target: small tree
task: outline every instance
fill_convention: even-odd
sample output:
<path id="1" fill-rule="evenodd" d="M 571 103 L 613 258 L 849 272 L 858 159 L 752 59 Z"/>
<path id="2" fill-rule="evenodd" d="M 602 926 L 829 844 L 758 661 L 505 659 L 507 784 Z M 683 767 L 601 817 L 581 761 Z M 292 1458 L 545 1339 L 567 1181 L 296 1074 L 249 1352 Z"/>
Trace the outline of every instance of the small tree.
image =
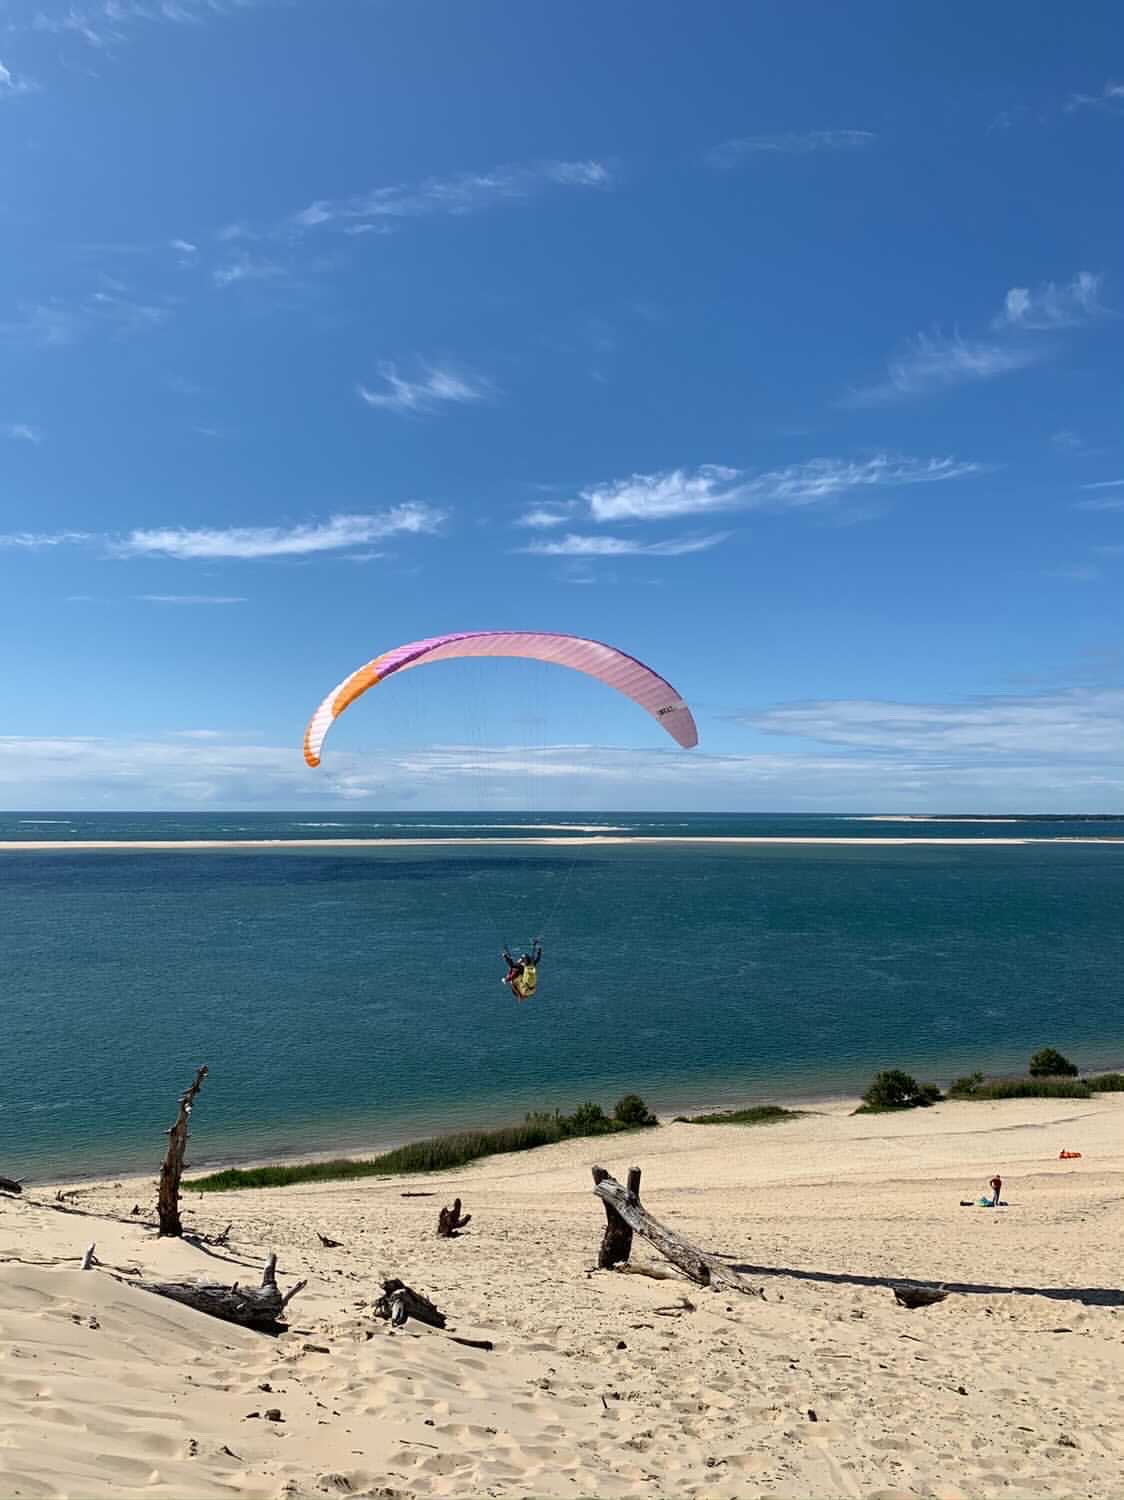
<path id="1" fill-rule="evenodd" d="M 622 1125 L 633 1126 L 644 1126 L 654 1123 L 654 1119 L 641 1097 L 635 1094 L 628 1094 L 617 1101 L 614 1110 L 614 1120 Z"/>
<path id="2" fill-rule="evenodd" d="M 604 1133 L 609 1129 L 609 1122 L 600 1105 L 592 1101 L 586 1101 L 576 1109 L 566 1122 L 572 1134 L 580 1136 Z"/>
<path id="3" fill-rule="evenodd" d="M 1032 1077 L 1076 1077 L 1079 1073 L 1079 1068 L 1054 1048 L 1047 1047 L 1039 1050 L 1030 1059 L 1029 1072 Z"/>
<path id="4" fill-rule="evenodd" d="M 892 1069 L 879 1072 L 863 1095 L 864 1106 L 871 1111 L 903 1109 L 928 1105 L 940 1100 L 940 1091 L 934 1084 L 921 1085 L 910 1075 L 899 1069 Z"/>

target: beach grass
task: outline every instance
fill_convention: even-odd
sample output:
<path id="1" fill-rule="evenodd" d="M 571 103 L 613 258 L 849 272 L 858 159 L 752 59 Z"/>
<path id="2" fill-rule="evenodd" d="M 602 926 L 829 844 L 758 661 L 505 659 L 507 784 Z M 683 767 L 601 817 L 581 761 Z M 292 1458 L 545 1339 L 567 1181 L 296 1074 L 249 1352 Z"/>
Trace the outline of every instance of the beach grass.
<path id="1" fill-rule="evenodd" d="M 950 1088 L 948 1098 L 958 1100 L 977 1100 L 981 1101 L 1032 1098 L 1089 1099 L 1094 1092 L 1090 1081 L 1069 1077 L 1025 1077 L 985 1079 L 976 1076 L 956 1080 Z"/>
<path id="2" fill-rule="evenodd" d="M 738 1110 L 732 1110 L 706 1114 L 692 1117 L 676 1116 L 674 1122 L 707 1125 L 753 1125 L 770 1124 L 803 1117 L 808 1111 L 790 1109 L 775 1105 L 761 1105 Z"/>
<path id="3" fill-rule="evenodd" d="M 1083 1080 L 1092 1092 L 1097 1093 L 1124 1091 L 1124 1074 L 1117 1072 L 1112 1072 L 1102 1075 L 1092 1076 Z"/>
<path id="4" fill-rule="evenodd" d="M 523 1123 L 489 1130 L 469 1130 L 410 1143 L 368 1159 L 341 1158 L 317 1162 L 266 1165 L 249 1168 L 228 1168 L 185 1183 L 184 1190 L 202 1193 L 376 1177 L 438 1172 L 457 1168 L 489 1156 L 528 1150 L 573 1138 L 606 1135 L 647 1128 L 658 1124 L 633 1094 L 617 1104 L 627 1118 L 607 1115 L 594 1103 L 585 1103 L 571 1115 L 544 1112 L 529 1114 Z"/>

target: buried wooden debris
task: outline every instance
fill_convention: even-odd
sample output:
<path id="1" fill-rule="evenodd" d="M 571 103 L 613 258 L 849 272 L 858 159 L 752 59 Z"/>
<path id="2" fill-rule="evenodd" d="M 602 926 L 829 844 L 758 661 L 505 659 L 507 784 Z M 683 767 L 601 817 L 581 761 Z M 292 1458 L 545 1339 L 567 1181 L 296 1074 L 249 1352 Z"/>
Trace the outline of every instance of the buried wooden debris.
<path id="1" fill-rule="evenodd" d="M 343 1248 L 343 1242 L 335 1240 L 317 1232 L 317 1237 L 324 1248 Z"/>
<path id="2" fill-rule="evenodd" d="M 930 1287 L 895 1286 L 891 1289 L 898 1304 L 912 1310 L 936 1304 L 946 1299 L 950 1294 L 947 1289 Z"/>
<path id="3" fill-rule="evenodd" d="M 0 1175 L 0 1190 L 11 1194 L 18 1195 L 23 1191 L 22 1184 L 19 1180 L 9 1179 Z"/>
<path id="4" fill-rule="evenodd" d="M 440 1210 L 437 1231 L 439 1237 L 448 1238 L 455 1237 L 471 1220 L 472 1214 L 462 1215 L 461 1211 L 462 1203 L 459 1197 L 454 1199 L 452 1207 L 445 1206 Z"/>
<path id="5" fill-rule="evenodd" d="M 95 1254 L 96 1243 L 91 1243 L 85 1251 L 81 1262 L 80 1269 L 84 1271 L 89 1270 L 93 1267 L 98 1264 Z"/>
<path id="6" fill-rule="evenodd" d="M 489 1351 L 494 1350 L 494 1345 L 493 1341 L 485 1339 L 473 1339 L 452 1335 L 448 1335 L 450 1341 L 467 1347 Z"/>
<path id="7" fill-rule="evenodd" d="M 635 1193 L 631 1193 L 602 1168 L 593 1167 L 594 1192 L 607 1206 L 611 1206 L 629 1229 L 644 1238 L 669 1261 L 680 1269 L 691 1280 L 704 1287 L 723 1288 L 763 1297 L 761 1289 L 751 1285 L 716 1257 L 700 1250 L 683 1237 L 667 1228 L 646 1211 Z M 614 1227 L 611 1220 L 602 1243 L 602 1255 L 606 1250 L 606 1242 Z M 638 1184 L 640 1171 L 633 1169 Z"/>
<path id="8" fill-rule="evenodd" d="M 276 1282 L 276 1255 L 271 1255 L 264 1272 L 261 1287 L 255 1288 L 201 1282 L 149 1283 L 131 1280 L 127 1284 L 190 1306 L 211 1316 L 251 1327 L 268 1329 L 277 1325 L 280 1315 L 289 1303 L 308 1283 L 302 1279 L 283 1296 Z"/>
<path id="9" fill-rule="evenodd" d="M 400 1280 L 393 1278 L 382 1282 L 384 1295 L 374 1303 L 375 1316 L 390 1320 L 395 1327 L 403 1326 L 410 1317 L 437 1328 L 445 1328 L 446 1318 L 430 1300 L 407 1286 Z"/>

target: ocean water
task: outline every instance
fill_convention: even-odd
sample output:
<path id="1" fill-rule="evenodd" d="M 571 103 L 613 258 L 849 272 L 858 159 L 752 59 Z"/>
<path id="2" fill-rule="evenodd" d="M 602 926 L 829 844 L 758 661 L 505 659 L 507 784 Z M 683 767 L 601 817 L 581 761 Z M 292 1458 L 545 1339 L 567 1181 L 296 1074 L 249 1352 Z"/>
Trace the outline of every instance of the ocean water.
<path id="1" fill-rule="evenodd" d="M 11 815 L 0 817 L 0 839 L 55 840 L 57 850 L 0 854 L 0 996 L 6 1045 L 0 1080 L 0 1173 L 44 1179 L 155 1168 L 180 1094 L 200 1062 L 211 1069 L 192 1122 L 195 1164 L 304 1151 L 371 1148 L 466 1124 L 517 1120 L 529 1108 L 564 1108 L 637 1090 L 656 1108 L 844 1093 L 888 1065 L 941 1081 L 963 1070 L 1021 1068 L 1035 1047 L 1054 1044 L 1091 1069 L 1124 1062 L 1124 843 L 1068 842 L 1124 832 L 1124 823 L 905 824 L 831 818 L 600 815 L 318 814 Z M 149 852 L 66 850 L 73 839 L 346 837 L 516 837 L 514 845 Z M 1030 837 L 1024 846 L 713 845 L 706 838 L 732 835 Z M 692 845 L 536 845 L 534 823 L 699 837 Z M 517 1006 L 503 986 L 500 949 L 541 933 L 547 946 L 536 1000 Z"/>

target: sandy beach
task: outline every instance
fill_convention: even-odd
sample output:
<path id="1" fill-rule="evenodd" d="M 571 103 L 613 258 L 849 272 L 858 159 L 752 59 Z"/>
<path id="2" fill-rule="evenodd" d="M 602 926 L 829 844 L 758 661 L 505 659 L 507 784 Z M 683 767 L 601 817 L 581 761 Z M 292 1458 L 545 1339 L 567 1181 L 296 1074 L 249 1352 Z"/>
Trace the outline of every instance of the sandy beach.
<path id="1" fill-rule="evenodd" d="M 337 838 L 233 840 L 56 840 L 0 841 L 0 853 L 23 852 L 132 851 L 208 851 L 221 850 L 494 846 L 685 845 L 760 846 L 791 845 L 848 846 L 890 846 L 923 845 L 962 847 L 1010 846 L 1049 843 L 1080 844 L 1124 844 L 1124 837 L 1075 836 L 1030 838 L 879 837 L 875 838 L 734 836 L 652 836 L 583 835 L 558 837 L 502 838 L 491 837 L 348 839 Z"/>
<path id="2" fill-rule="evenodd" d="M 441 1177 L 337 1183 L 184 1198 L 188 1227 L 211 1234 L 233 1224 L 228 1250 L 157 1238 L 149 1227 L 153 1179 L 85 1185 L 61 1213 L 53 1185 L 0 1201 L 0 1492 L 7 1497 L 232 1496 L 680 1496 L 976 1500 L 976 1496 L 1107 1496 L 1124 1492 L 1124 1303 L 1119 1252 L 1124 1221 L 1124 1095 L 1091 1100 L 952 1103 L 901 1115 L 857 1117 L 840 1101 L 797 1121 L 766 1127 L 681 1125 L 484 1161 Z M 644 1204 L 671 1227 L 741 1268 L 763 1298 L 593 1269 L 605 1217 L 589 1180 L 595 1162 L 619 1176 L 640 1164 Z M 111 1273 L 253 1281 L 273 1249 L 283 1288 L 307 1276 L 286 1333 L 276 1339 L 225 1324 L 117 1281 Z M 448 1313 L 447 1334 L 415 1323 L 395 1332 L 371 1313 L 382 1278 L 398 1275 Z M 948 1300 L 914 1312 L 898 1306 L 887 1283 L 903 1277 L 948 1285 Z M 435 1237 L 437 1209 L 459 1195 L 473 1220 L 458 1239 Z M 1006 1209 L 971 1207 L 996 1169 L 1003 1173 Z M 637 1239 L 634 1263 L 667 1267 Z M 453 1343 L 448 1335 L 493 1341 L 490 1352 Z M 91 1241 L 101 1268 L 76 1269 Z"/>

